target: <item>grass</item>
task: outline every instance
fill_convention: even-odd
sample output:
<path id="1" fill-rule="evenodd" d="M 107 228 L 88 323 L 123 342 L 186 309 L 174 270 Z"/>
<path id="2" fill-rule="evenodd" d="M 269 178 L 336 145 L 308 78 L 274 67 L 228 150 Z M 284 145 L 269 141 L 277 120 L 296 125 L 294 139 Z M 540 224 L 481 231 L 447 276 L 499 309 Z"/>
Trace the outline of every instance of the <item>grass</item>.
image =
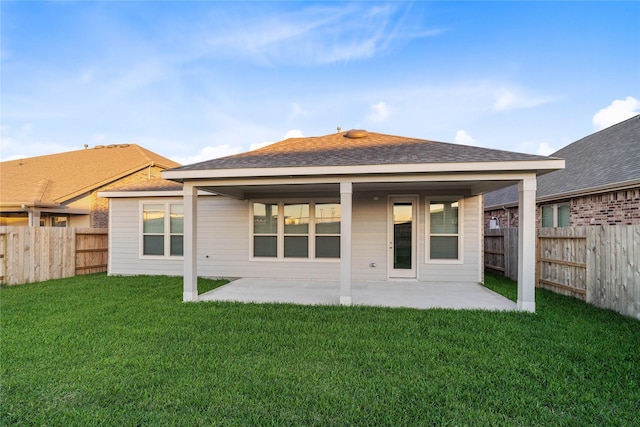
<path id="1" fill-rule="evenodd" d="M 640 322 L 538 289 L 536 313 L 395 309 L 367 307 L 264 305 L 229 303 L 181 303 L 181 279 L 164 277 L 107 277 L 101 274 L 0 289 L 1 379 L 0 425 L 187 425 L 560 425 L 638 426 L 640 407 Z M 515 283 L 496 276 L 487 276 L 487 285 L 500 292 L 514 296 Z M 200 289 L 216 287 L 220 282 L 201 281 Z"/>

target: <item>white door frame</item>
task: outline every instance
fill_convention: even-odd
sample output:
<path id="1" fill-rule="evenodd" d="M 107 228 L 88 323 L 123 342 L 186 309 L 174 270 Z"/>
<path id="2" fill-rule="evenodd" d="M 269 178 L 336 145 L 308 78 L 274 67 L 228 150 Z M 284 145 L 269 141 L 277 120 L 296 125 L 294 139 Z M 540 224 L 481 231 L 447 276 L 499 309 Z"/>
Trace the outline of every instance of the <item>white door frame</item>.
<path id="1" fill-rule="evenodd" d="M 387 253 L 388 279 L 403 278 L 408 278 L 413 279 L 417 278 L 417 238 L 418 232 L 417 227 L 418 223 L 419 195 L 390 195 L 388 198 L 387 208 L 388 212 L 387 217 Z M 412 207 L 411 238 L 411 268 L 394 268 L 394 264 L 396 251 L 394 240 L 394 205 L 397 203 L 410 203 Z"/>

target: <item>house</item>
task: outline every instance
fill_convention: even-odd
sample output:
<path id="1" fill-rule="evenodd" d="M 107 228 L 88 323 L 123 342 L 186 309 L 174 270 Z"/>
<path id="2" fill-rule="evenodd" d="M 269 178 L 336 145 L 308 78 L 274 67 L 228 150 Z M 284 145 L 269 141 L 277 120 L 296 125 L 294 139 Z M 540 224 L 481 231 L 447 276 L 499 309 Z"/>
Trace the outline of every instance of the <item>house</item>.
<path id="1" fill-rule="evenodd" d="M 143 182 L 159 177 L 163 170 L 181 165 L 135 144 L 100 145 L 90 148 L 56 154 L 7 161 L 0 163 L 0 225 L 108 227 L 108 205 L 106 200 L 96 196 L 98 192 L 132 183 Z"/>
<path id="2" fill-rule="evenodd" d="M 516 183 L 524 206 L 518 305 L 523 310 L 535 310 L 534 293 L 535 236 L 533 232 L 536 182 L 537 176 L 564 167 L 564 161 L 559 159 L 355 130 L 318 137 L 291 138 L 257 150 L 163 171 L 163 179 L 182 184 L 181 188 L 164 181 L 155 182 L 154 188 L 127 188 L 101 193 L 109 199 L 110 214 L 109 275 L 147 274 L 182 274 L 184 278 L 183 300 L 198 301 L 196 277 L 252 277 L 339 281 L 340 303 L 350 304 L 352 281 L 381 281 L 404 280 L 418 282 L 479 283 L 483 282 L 483 193 Z"/>
<path id="3" fill-rule="evenodd" d="M 631 225 L 640 224 L 640 114 L 629 119 L 576 141 L 550 156 L 566 159 L 566 168 L 542 176 L 538 179 L 536 223 L 538 227 L 555 227 L 601 225 Z M 487 228 L 496 227 L 518 227 L 518 191 L 516 186 L 510 186 L 485 195 L 485 224 Z"/>

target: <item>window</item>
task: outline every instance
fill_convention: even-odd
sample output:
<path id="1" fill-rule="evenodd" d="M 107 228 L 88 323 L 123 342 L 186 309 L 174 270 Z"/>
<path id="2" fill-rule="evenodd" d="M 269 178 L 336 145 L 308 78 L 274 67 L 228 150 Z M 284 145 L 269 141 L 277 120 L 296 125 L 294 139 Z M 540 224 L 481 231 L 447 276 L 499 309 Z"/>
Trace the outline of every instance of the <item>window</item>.
<path id="1" fill-rule="evenodd" d="M 253 243 L 253 258 L 274 258 L 307 259 L 340 258 L 340 205 L 336 203 L 317 203 L 253 202 L 252 207 Z"/>
<path id="2" fill-rule="evenodd" d="M 340 235 L 341 213 L 339 204 L 324 203 L 315 205 L 315 254 L 316 258 L 340 258 Z"/>
<path id="3" fill-rule="evenodd" d="M 183 227 L 184 213 L 182 204 L 158 203 L 150 203 L 142 205 L 142 255 L 147 256 L 183 256 Z"/>
<path id="4" fill-rule="evenodd" d="M 67 227 L 68 225 L 68 217 L 66 216 L 51 216 L 50 221 L 51 219 L 51 227 Z"/>
<path id="5" fill-rule="evenodd" d="M 277 257 L 277 246 L 278 224 L 277 218 L 278 208 L 278 204 L 268 203 L 254 203 L 253 208 L 254 248 L 254 257 Z"/>
<path id="6" fill-rule="evenodd" d="M 552 205 L 547 205 L 541 206 L 541 217 L 542 227 L 566 227 L 570 226 L 570 204 L 554 204 Z"/>
<path id="7" fill-rule="evenodd" d="M 459 215 L 460 213 L 458 201 L 429 201 L 429 259 L 434 260 L 458 260 L 460 247 L 459 240 Z"/>

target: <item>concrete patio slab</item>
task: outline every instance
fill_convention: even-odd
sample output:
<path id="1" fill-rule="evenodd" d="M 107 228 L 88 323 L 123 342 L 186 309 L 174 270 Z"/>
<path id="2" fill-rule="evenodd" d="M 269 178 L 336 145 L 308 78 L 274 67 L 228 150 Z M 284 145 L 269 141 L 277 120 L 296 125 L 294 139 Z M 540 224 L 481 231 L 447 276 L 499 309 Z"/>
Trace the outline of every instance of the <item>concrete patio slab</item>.
<path id="1" fill-rule="evenodd" d="M 352 300 L 354 305 L 393 307 L 403 307 L 423 309 L 434 308 L 504 310 L 517 310 L 516 303 L 476 283 L 428 283 L 411 280 L 401 281 L 367 282 L 353 282 L 352 287 Z M 340 301 L 339 294 L 339 282 L 250 278 L 241 278 L 199 296 L 198 301 L 229 301 L 263 303 L 290 303 L 308 305 L 338 305 Z"/>

